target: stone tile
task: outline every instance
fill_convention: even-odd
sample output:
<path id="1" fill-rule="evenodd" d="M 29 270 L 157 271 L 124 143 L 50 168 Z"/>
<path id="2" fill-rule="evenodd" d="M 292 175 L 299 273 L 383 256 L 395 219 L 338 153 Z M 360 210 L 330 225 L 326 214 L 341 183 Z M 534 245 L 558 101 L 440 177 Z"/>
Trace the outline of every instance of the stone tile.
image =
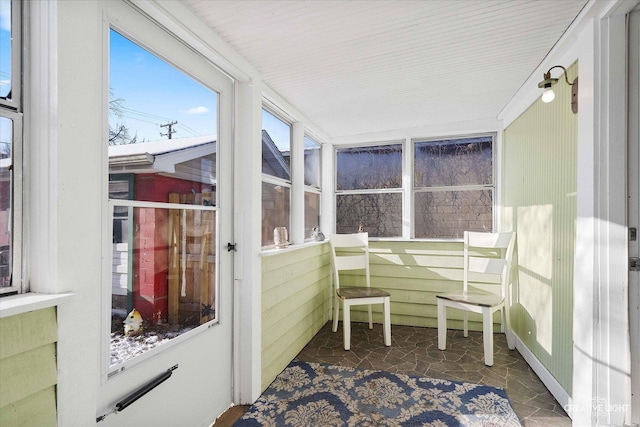
<path id="1" fill-rule="evenodd" d="M 332 333 L 330 324 L 325 325 L 296 358 L 300 360 L 368 369 L 382 370 L 409 375 L 491 385 L 505 390 L 517 414 L 524 426 L 540 427 L 571 426 L 571 420 L 517 351 L 509 350 L 504 334 L 494 334 L 494 364 L 491 368 L 484 365 L 482 332 L 469 332 L 469 337 L 464 337 L 462 331 L 449 330 L 447 336 L 447 348 L 444 352 L 437 349 L 437 329 L 392 325 L 392 347 L 384 347 L 382 326 L 377 323 L 371 331 L 366 323 L 351 323 L 351 351 L 343 351 L 341 324 L 337 333 Z"/>

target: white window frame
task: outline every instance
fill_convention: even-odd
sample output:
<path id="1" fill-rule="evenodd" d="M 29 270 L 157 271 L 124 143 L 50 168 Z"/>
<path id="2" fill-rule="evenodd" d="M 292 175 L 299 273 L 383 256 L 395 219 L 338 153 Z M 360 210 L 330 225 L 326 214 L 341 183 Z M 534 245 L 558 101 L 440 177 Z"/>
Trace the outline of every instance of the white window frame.
<path id="1" fill-rule="evenodd" d="M 422 137 L 408 138 L 402 141 L 397 140 L 380 142 L 369 142 L 356 144 L 336 145 L 333 155 L 334 168 L 333 175 L 333 188 L 334 226 L 337 230 L 337 199 L 338 195 L 360 194 L 402 193 L 402 210 L 401 215 L 403 219 L 402 236 L 394 237 L 381 237 L 371 236 L 375 240 L 389 240 L 400 239 L 423 240 L 459 240 L 445 237 L 425 238 L 415 238 L 415 194 L 424 192 L 445 191 L 491 190 L 492 196 L 492 231 L 497 229 L 497 211 L 496 207 L 498 202 L 498 142 L 499 135 L 495 132 L 482 132 L 480 133 L 448 135 L 432 137 Z M 461 186 L 419 187 L 415 185 L 415 177 L 414 173 L 415 163 L 414 155 L 415 143 L 422 142 L 472 138 L 492 137 L 492 174 L 493 178 L 491 184 L 466 185 Z M 349 148 L 370 148 L 402 144 L 402 171 L 403 179 L 401 188 L 387 189 L 343 190 L 337 190 L 337 179 L 338 169 L 337 160 L 338 150 Z"/>
<path id="2" fill-rule="evenodd" d="M 11 97 L 6 99 L 0 97 L 0 106 L 9 108 L 15 111 L 22 111 L 22 85 L 23 79 L 22 68 L 22 41 L 24 32 L 22 18 L 22 2 L 18 0 L 11 0 L 11 38 L 12 36 L 11 45 L 12 50 L 11 53 Z"/>
<path id="3" fill-rule="evenodd" d="M 410 219 L 411 229 L 411 238 L 415 240 L 415 198 L 416 194 L 421 193 L 448 191 L 478 191 L 487 190 L 491 191 L 492 197 L 492 230 L 486 230 L 491 231 L 496 230 L 496 222 L 497 172 L 496 158 L 497 154 L 497 137 L 496 133 L 484 133 L 423 138 L 414 138 L 410 140 L 411 163 L 410 170 L 411 168 L 411 215 Z M 414 156 L 416 143 L 431 142 L 450 140 L 478 138 L 481 137 L 491 137 L 492 157 L 492 184 L 486 184 L 464 185 L 454 186 L 420 187 L 416 186 L 415 179 L 415 158 Z M 451 240 L 451 238 L 437 237 L 425 239 L 427 240 L 440 239 Z M 421 240 L 426 238 L 419 238 Z"/>
<path id="4" fill-rule="evenodd" d="M 405 195 L 407 190 L 404 177 L 406 168 L 405 161 L 406 145 L 405 141 L 393 140 L 394 141 L 374 142 L 370 142 L 359 144 L 340 145 L 335 147 L 334 156 L 334 165 L 335 165 L 333 177 L 334 180 L 333 187 L 335 195 L 334 200 L 334 223 L 337 231 L 337 197 L 343 195 L 374 194 L 381 194 L 385 193 L 396 194 L 400 194 L 402 206 L 401 207 L 401 218 L 404 218 L 404 213 L 407 208 Z M 370 148 L 383 147 L 393 145 L 400 145 L 402 150 L 401 157 L 401 171 L 403 183 L 401 187 L 382 189 L 343 190 L 338 190 L 337 185 L 338 163 L 337 159 L 339 150 L 353 148 Z M 403 237 L 404 233 L 404 227 L 401 220 L 400 228 L 401 232 L 400 236 L 387 237 L 369 236 L 374 239 L 398 239 Z"/>
<path id="5" fill-rule="evenodd" d="M 319 229 L 322 222 L 322 177 L 323 173 L 322 168 L 322 153 L 324 145 L 316 140 L 315 138 L 306 133 L 305 132 L 303 139 L 303 153 L 305 149 L 304 143 L 304 139 L 308 139 L 315 144 L 318 145 L 319 155 L 319 183 L 317 187 L 311 185 L 307 185 L 306 180 L 303 183 L 303 190 L 304 194 L 309 193 L 317 195 L 319 200 L 318 213 L 318 227 Z M 314 240 L 310 237 L 305 236 L 305 241 L 311 241 Z M 304 217 L 305 223 L 306 221 L 306 211 Z M 303 226 L 306 230 L 306 223 L 303 224 Z M 304 165 L 303 166 L 303 171 L 306 172 Z M 306 203 L 304 207 L 306 208 Z"/>
<path id="6" fill-rule="evenodd" d="M 11 218 L 9 218 L 11 230 L 11 258 L 12 262 L 11 275 L 11 285 L 0 289 L 0 295 L 28 292 L 23 269 L 23 146 L 24 138 L 22 92 L 23 81 L 24 83 L 22 48 L 22 42 L 24 31 L 22 2 L 15 0 L 11 0 L 11 90 L 11 98 L 0 98 L 0 116 L 12 121 L 11 162 L 11 176 L 12 180 L 11 193 Z"/>
<path id="7" fill-rule="evenodd" d="M 290 237 L 292 230 L 292 215 L 293 211 L 292 207 L 293 189 L 293 177 L 291 172 L 289 180 L 284 179 L 265 173 L 261 169 L 262 183 L 265 183 L 277 186 L 281 186 L 289 189 L 289 222 L 286 226 Z M 290 170 L 292 169 L 294 145 L 292 133 L 293 123 L 282 115 L 275 111 L 277 109 L 265 100 L 263 103 L 262 110 L 264 110 L 276 118 L 288 125 L 290 129 L 289 150 L 290 148 Z M 275 243 L 270 245 L 263 245 L 262 248 L 265 249 L 275 247 Z M 262 169 L 262 162 L 260 166 Z M 261 213 L 262 211 L 262 204 L 261 206 Z"/>

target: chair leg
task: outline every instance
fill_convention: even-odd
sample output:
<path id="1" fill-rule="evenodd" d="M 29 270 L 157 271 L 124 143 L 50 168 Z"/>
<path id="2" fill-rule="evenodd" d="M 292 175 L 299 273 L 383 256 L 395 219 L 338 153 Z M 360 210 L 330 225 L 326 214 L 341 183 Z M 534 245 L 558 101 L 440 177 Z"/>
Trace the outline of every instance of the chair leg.
<path id="1" fill-rule="evenodd" d="M 383 305 L 384 317 L 384 338 L 386 346 L 391 346 L 391 334 L 390 311 L 390 298 L 385 298 Z"/>
<path id="2" fill-rule="evenodd" d="M 333 332 L 337 332 L 338 325 L 339 319 L 339 311 L 340 299 L 336 297 L 335 302 L 334 312 L 333 321 L 333 329 L 332 327 Z"/>
<path id="3" fill-rule="evenodd" d="M 487 308 L 483 308 L 483 335 L 484 349 L 485 363 L 488 367 L 493 365 L 493 318 L 491 310 Z"/>
<path id="4" fill-rule="evenodd" d="M 343 331 L 344 349 L 349 351 L 350 347 L 350 306 L 345 299 L 343 307 Z"/>
<path id="5" fill-rule="evenodd" d="M 437 306 L 438 328 L 438 349 L 442 350 L 446 350 L 446 342 L 447 328 L 446 321 L 446 307 L 441 299 L 437 299 Z"/>
<path id="6" fill-rule="evenodd" d="M 369 329 L 373 329 L 372 314 L 372 307 L 370 303 L 368 306 L 369 324 Z"/>
<path id="7" fill-rule="evenodd" d="M 468 337 L 468 315 L 466 311 L 463 314 L 463 335 L 464 337 Z"/>
<path id="8" fill-rule="evenodd" d="M 341 299 L 336 296 L 334 299 L 334 303 L 335 305 L 333 323 L 333 329 L 332 327 L 333 332 L 337 332 L 338 325 L 339 319 L 339 307 L 341 300 Z"/>

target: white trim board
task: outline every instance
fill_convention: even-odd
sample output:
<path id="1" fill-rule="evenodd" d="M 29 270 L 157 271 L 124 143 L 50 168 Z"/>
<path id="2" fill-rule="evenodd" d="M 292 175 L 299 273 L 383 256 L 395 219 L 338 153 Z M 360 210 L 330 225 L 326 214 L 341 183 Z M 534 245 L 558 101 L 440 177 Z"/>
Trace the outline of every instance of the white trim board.
<path id="1" fill-rule="evenodd" d="M 8 317 L 32 311 L 44 309 L 57 306 L 66 302 L 76 297 L 76 294 L 70 292 L 55 294 L 48 294 L 30 292 L 21 294 L 4 297 L 0 300 L 0 318 Z"/>
<path id="2" fill-rule="evenodd" d="M 572 398 L 555 378 L 540 361 L 529 349 L 519 337 L 514 332 L 513 334 L 516 345 L 516 349 L 523 357 L 527 363 L 540 379 L 545 386 L 551 393 L 568 415 L 572 418 L 571 408 Z"/>

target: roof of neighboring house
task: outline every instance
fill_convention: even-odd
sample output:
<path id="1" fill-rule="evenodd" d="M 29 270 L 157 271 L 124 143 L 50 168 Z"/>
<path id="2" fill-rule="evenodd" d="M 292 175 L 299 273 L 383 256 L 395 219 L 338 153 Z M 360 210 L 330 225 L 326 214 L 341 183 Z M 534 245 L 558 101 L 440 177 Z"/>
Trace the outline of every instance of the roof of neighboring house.
<path id="1" fill-rule="evenodd" d="M 130 144 L 109 146 L 109 163 L 110 173 L 156 173 L 160 172 L 175 173 L 176 165 L 207 156 L 214 155 L 216 151 L 216 135 L 206 135 L 196 137 L 160 140 Z"/>
<path id="2" fill-rule="evenodd" d="M 176 173 L 176 165 L 185 163 L 211 155 L 216 155 L 216 135 L 145 142 L 132 144 L 109 146 L 109 172 L 113 174 L 118 173 Z M 286 157 L 288 153 L 282 153 L 276 145 L 266 130 L 262 130 L 262 155 L 263 173 L 287 180 L 291 179 L 290 167 Z M 215 164 L 211 166 L 215 168 Z"/>
<path id="3" fill-rule="evenodd" d="M 276 145 L 266 130 L 262 129 L 262 172 L 274 176 L 284 179 L 289 180 L 291 179 L 290 166 L 283 154 Z"/>

